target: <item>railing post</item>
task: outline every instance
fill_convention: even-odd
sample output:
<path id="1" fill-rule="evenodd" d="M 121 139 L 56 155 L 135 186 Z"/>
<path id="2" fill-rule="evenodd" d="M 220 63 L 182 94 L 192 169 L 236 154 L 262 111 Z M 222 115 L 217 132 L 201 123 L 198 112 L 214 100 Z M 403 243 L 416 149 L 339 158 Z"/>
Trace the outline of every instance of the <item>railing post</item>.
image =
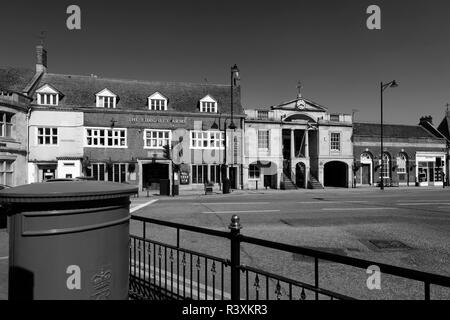
<path id="1" fill-rule="evenodd" d="M 240 300 L 240 268 L 239 270 L 240 264 L 240 240 L 239 238 L 241 226 L 239 217 L 236 215 L 232 215 L 231 222 L 229 226 L 230 232 L 231 238 L 230 236 L 231 244 L 230 252 L 231 254 L 231 300 Z"/>

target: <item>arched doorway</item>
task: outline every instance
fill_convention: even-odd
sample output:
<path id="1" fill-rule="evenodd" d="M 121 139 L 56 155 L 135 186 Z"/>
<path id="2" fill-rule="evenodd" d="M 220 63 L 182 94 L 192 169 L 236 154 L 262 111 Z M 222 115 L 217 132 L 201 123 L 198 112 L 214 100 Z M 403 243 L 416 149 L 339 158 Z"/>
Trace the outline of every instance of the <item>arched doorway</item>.
<path id="1" fill-rule="evenodd" d="M 361 180 L 361 184 L 366 185 L 371 185 L 373 181 L 372 173 L 373 171 L 373 159 L 372 155 L 368 152 L 363 152 L 360 157 L 361 169 L 360 167 Z"/>
<path id="2" fill-rule="evenodd" d="M 324 169 L 324 186 L 333 187 L 344 187 L 344 188 L 348 187 L 348 167 L 346 163 L 339 161 L 330 161 L 325 164 Z"/>
<path id="3" fill-rule="evenodd" d="M 297 187 L 301 188 L 305 188 L 306 171 L 306 167 L 304 163 L 300 162 L 296 164 L 296 183 Z"/>
<path id="4" fill-rule="evenodd" d="M 406 153 L 402 152 L 401 151 L 398 155 L 397 160 L 397 173 L 399 184 L 407 184 L 409 183 L 408 174 L 408 157 Z"/>
<path id="5" fill-rule="evenodd" d="M 386 153 L 383 153 L 383 159 L 382 157 L 383 164 L 381 172 L 381 176 L 383 180 L 383 184 L 386 186 L 389 186 L 391 181 L 391 158 L 390 154 Z"/>

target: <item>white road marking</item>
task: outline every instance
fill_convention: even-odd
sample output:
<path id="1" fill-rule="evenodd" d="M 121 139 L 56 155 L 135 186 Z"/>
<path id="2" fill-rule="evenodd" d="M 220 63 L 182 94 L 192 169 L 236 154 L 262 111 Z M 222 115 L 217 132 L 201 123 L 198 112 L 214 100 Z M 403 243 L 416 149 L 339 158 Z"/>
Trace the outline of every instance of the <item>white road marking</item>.
<path id="1" fill-rule="evenodd" d="M 229 213 L 254 213 L 271 212 L 278 212 L 281 210 L 249 210 L 245 211 L 217 211 L 201 212 L 205 214 L 218 213 L 224 214 Z"/>
<path id="2" fill-rule="evenodd" d="M 358 210 L 364 211 L 367 210 L 391 210 L 396 209 L 398 208 L 387 207 L 383 207 L 369 208 L 366 207 L 362 208 L 323 208 L 320 210 L 329 211 L 341 211 Z"/>
<path id="3" fill-rule="evenodd" d="M 433 202 L 415 202 L 413 203 L 397 203 L 395 204 L 403 206 L 414 205 L 450 205 L 450 203 L 448 202 L 443 202 L 439 203 Z"/>
<path id="4" fill-rule="evenodd" d="M 196 204 L 207 205 L 228 205 L 226 204 L 235 205 L 239 205 L 256 204 L 268 204 L 271 202 L 233 202 L 201 202 L 203 203 L 198 203 Z"/>
<path id="5" fill-rule="evenodd" d="M 159 200 L 157 199 L 153 199 L 155 200 L 152 200 L 137 206 L 130 209 L 130 213 L 132 213 L 136 211 L 157 201 Z"/>
<path id="6" fill-rule="evenodd" d="M 9 256 L 3 256 L 5 257 L 0 257 L 0 260 L 5 260 L 9 258 Z"/>
<path id="7" fill-rule="evenodd" d="M 441 200 L 443 199 L 438 200 L 424 199 L 419 200 L 415 199 L 417 200 L 409 200 L 409 202 L 443 202 L 441 201 L 446 202 L 450 202 L 450 200 Z M 402 202 L 402 201 L 404 202 L 405 200 L 398 200 L 398 202 Z"/>
<path id="8" fill-rule="evenodd" d="M 329 204 L 336 203 L 365 203 L 369 201 L 348 201 L 344 200 L 340 201 L 330 201 L 325 200 L 321 201 L 299 201 L 295 203 L 304 204 L 322 204 L 331 203 Z"/>

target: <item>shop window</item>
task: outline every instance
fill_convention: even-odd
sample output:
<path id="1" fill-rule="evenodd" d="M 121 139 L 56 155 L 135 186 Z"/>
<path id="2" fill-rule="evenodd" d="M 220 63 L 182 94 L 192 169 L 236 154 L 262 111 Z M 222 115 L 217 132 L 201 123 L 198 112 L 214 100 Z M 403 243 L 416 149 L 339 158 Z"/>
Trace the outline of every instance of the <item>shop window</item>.
<path id="1" fill-rule="evenodd" d="M 7 160 L 1 160 L 0 158 L 0 184 L 11 186 L 13 185 L 13 161 Z"/>
<path id="2" fill-rule="evenodd" d="M 249 167 L 249 179 L 259 179 L 260 177 L 260 168 L 255 164 L 250 164 Z"/>
<path id="3" fill-rule="evenodd" d="M 120 129 L 98 128 L 86 128 L 86 146 L 91 147 L 110 147 L 115 148 L 126 147 L 126 129 Z"/>
<path id="4" fill-rule="evenodd" d="M 38 145 L 57 145 L 58 143 L 58 128 L 40 127 L 38 127 L 37 136 L 37 141 Z"/>
<path id="5" fill-rule="evenodd" d="M 12 129 L 12 118 L 13 114 L 4 112 L 0 112 L 0 137 L 11 137 Z"/>
<path id="6" fill-rule="evenodd" d="M 171 131 L 169 130 L 153 130 L 146 129 L 144 132 L 145 147 L 143 147 L 147 149 L 149 148 L 156 149 L 154 148 L 161 149 L 168 144 L 169 148 L 171 145 Z"/>
<path id="7" fill-rule="evenodd" d="M 192 165 L 192 183 L 195 184 L 202 184 L 207 182 L 208 180 L 208 165 Z"/>
<path id="8" fill-rule="evenodd" d="M 86 173 L 87 175 L 93 177 L 95 180 L 100 181 L 105 181 L 105 171 L 106 165 L 103 163 L 93 163 L 90 168 L 88 168 Z"/>
<path id="9" fill-rule="evenodd" d="M 215 183 L 219 183 L 221 182 L 221 178 L 220 165 L 211 165 L 210 168 L 210 182 Z"/>

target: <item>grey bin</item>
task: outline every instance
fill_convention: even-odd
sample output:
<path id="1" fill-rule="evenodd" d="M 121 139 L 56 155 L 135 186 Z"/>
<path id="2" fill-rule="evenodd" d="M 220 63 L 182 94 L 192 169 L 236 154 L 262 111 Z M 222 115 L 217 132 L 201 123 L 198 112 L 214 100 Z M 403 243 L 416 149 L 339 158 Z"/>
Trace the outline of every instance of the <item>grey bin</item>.
<path id="1" fill-rule="evenodd" d="M 130 195 L 139 192 L 136 187 L 116 183 L 84 181 L 29 184 L 0 191 L 0 201 L 7 209 L 9 220 L 9 280 L 8 299 L 13 300 L 31 300 L 62 299 L 73 300 L 108 299 L 117 300 L 128 299 L 129 257 L 129 243 Z"/>

